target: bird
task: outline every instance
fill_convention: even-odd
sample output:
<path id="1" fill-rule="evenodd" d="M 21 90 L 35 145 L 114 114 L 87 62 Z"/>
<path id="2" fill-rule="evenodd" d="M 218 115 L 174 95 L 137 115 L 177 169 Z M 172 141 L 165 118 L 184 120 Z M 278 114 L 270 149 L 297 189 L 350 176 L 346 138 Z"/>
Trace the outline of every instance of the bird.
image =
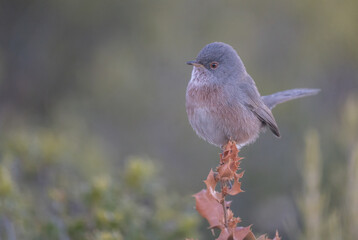
<path id="1" fill-rule="evenodd" d="M 223 148 L 230 141 L 234 141 L 239 148 L 254 142 L 262 131 L 269 128 L 276 137 L 280 137 L 280 132 L 275 119 L 271 111 L 277 104 L 303 97 L 317 94 L 321 89 L 299 88 L 279 92 L 266 96 L 261 96 L 252 77 L 248 74 L 244 65 L 240 57 L 233 47 L 225 43 L 219 42 L 214 42 L 205 46 L 198 54 L 195 60 L 186 62 L 193 67 L 191 77 L 186 90 L 186 110 L 189 122 L 197 135 L 211 144 Z"/>

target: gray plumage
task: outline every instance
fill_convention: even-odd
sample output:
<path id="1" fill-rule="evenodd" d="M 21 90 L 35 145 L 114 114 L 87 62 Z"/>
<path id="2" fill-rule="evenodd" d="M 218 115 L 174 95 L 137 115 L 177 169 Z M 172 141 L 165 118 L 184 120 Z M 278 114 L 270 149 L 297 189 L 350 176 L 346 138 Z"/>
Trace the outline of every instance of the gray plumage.
<path id="1" fill-rule="evenodd" d="M 195 61 L 188 62 L 188 64 L 194 66 L 191 79 L 188 85 L 186 95 L 186 108 L 190 124 L 198 135 L 210 143 L 218 146 L 222 146 L 226 144 L 228 140 L 232 140 L 236 141 L 238 145 L 243 146 L 256 140 L 262 128 L 267 126 L 278 138 L 280 134 L 276 121 L 270 110 L 278 104 L 290 100 L 306 96 L 317 94 L 319 89 L 294 89 L 276 93 L 268 96 L 261 97 L 254 81 L 246 71 L 245 66 L 235 50 L 230 45 L 223 43 L 216 42 L 207 45 L 200 51 Z"/>
<path id="2" fill-rule="evenodd" d="M 292 89 L 275 93 L 270 95 L 264 96 L 262 96 L 262 99 L 265 104 L 271 109 L 272 109 L 278 104 L 291 100 L 308 96 L 315 95 L 319 92 L 320 92 L 320 89 L 313 89 L 302 88 L 298 89 Z"/>

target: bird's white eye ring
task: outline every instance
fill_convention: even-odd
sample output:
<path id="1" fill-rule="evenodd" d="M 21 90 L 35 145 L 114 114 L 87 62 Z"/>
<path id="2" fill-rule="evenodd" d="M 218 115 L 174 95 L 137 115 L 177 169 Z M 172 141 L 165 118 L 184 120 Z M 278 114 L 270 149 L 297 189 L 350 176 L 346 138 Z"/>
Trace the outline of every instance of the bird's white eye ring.
<path id="1" fill-rule="evenodd" d="M 211 70 L 212 69 L 216 69 L 219 65 L 219 63 L 217 62 L 211 62 L 210 65 Z"/>

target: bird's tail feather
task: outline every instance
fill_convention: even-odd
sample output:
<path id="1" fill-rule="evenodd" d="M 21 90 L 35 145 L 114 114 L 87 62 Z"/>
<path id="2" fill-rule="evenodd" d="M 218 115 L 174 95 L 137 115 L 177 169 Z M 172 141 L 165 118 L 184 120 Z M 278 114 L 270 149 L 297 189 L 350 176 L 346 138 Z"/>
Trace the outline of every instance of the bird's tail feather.
<path id="1" fill-rule="evenodd" d="M 320 90 L 321 89 L 291 89 L 289 90 L 283 91 L 272 94 L 271 95 L 263 96 L 262 97 L 263 102 L 271 109 L 275 107 L 277 104 L 285 102 L 291 100 L 317 94 Z"/>

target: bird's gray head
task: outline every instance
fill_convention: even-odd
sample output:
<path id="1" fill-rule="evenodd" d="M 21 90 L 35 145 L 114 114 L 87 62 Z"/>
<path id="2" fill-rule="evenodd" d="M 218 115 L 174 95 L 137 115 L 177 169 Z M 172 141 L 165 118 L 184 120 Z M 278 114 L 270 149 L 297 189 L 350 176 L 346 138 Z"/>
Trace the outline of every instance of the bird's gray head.
<path id="1" fill-rule="evenodd" d="M 205 76 L 206 81 L 209 81 L 215 83 L 222 83 L 234 79 L 236 80 L 246 74 L 245 68 L 240 58 L 235 50 L 229 45 L 224 43 L 219 42 L 215 42 L 207 45 L 200 51 L 195 61 L 190 61 L 186 63 L 189 65 L 194 65 L 193 74 L 200 73 L 201 77 Z"/>

